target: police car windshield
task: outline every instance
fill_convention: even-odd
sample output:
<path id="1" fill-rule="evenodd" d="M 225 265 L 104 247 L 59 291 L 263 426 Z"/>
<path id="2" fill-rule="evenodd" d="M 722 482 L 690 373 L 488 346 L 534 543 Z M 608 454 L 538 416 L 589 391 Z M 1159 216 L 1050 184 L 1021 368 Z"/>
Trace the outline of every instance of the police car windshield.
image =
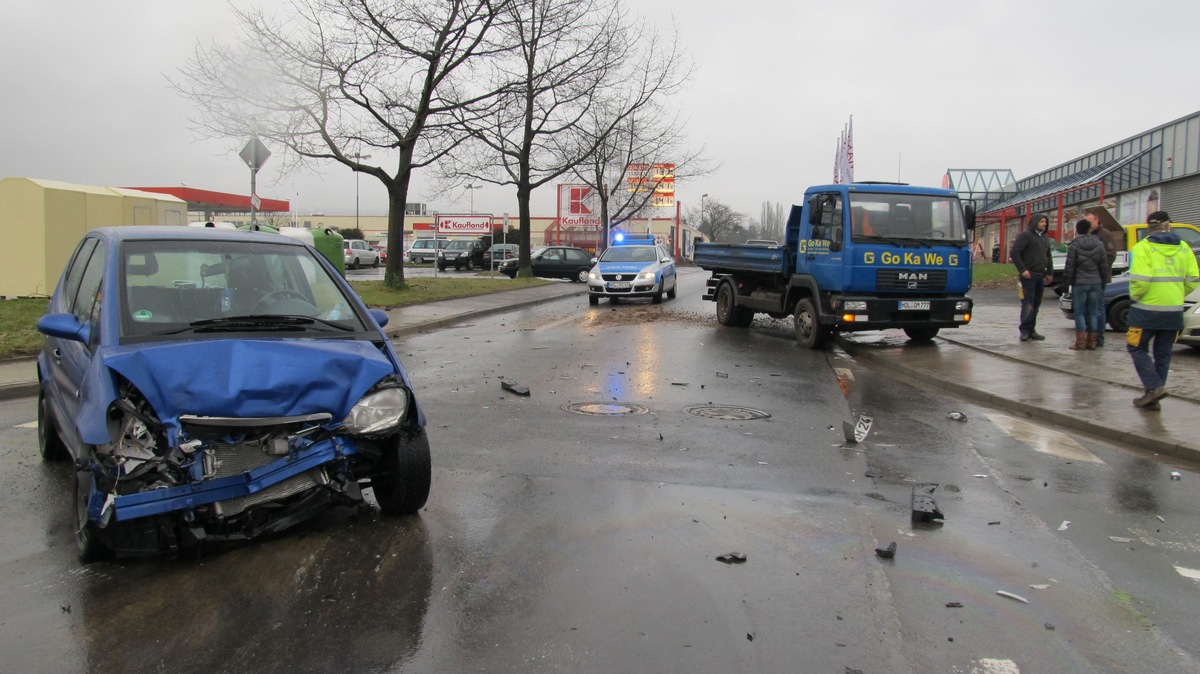
<path id="1" fill-rule="evenodd" d="M 653 263 L 658 261 L 655 246 L 615 246 L 607 249 L 600 257 L 600 262 L 638 262 Z"/>

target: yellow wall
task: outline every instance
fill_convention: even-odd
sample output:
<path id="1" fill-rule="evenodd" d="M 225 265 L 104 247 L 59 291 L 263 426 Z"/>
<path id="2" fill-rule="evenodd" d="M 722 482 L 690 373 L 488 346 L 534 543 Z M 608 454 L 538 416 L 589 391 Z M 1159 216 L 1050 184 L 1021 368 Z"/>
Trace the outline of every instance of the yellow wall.
<path id="1" fill-rule="evenodd" d="M 0 179 L 0 230 L 5 237 L 0 247 L 0 297 L 47 295 L 52 293 L 79 240 L 86 232 L 99 227 L 132 224 L 182 224 L 186 222 L 187 203 L 174 197 L 130 190 L 80 185 L 54 181 L 24 178 Z"/>

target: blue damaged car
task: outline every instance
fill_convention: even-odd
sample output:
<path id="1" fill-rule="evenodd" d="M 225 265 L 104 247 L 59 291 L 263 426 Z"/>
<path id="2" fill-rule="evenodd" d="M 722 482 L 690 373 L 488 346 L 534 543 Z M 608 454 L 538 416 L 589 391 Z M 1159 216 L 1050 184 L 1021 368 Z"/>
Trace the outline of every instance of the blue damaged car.
<path id="1" fill-rule="evenodd" d="M 662 246 L 656 245 L 653 239 L 628 234 L 617 238 L 599 257 L 587 276 L 590 305 L 597 305 L 600 298 L 607 297 L 611 303 L 616 304 L 622 299 L 633 298 L 650 298 L 655 305 L 661 303 L 664 292 L 670 300 L 676 298 L 676 267 L 673 259 Z"/>
<path id="2" fill-rule="evenodd" d="M 332 506 L 364 503 L 367 488 L 384 514 L 411 514 L 426 504 L 431 474 L 429 443 L 408 376 L 382 330 L 387 314 L 366 308 L 333 267 L 311 246 L 276 234 L 165 226 L 103 228 L 88 233 L 77 247 L 37 328 L 46 338 L 39 360 L 38 437 L 43 459 L 72 461 L 75 469 L 75 539 L 81 560 L 90 561 L 106 555 L 152 554 L 184 548 L 206 541 L 248 539 L 288 528 Z"/>

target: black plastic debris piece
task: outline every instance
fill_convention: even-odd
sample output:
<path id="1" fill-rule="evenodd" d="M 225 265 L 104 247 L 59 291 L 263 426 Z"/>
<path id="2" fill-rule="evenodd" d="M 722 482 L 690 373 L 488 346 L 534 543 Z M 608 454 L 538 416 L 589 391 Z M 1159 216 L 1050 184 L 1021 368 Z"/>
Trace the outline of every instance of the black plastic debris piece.
<path id="1" fill-rule="evenodd" d="M 947 416 L 951 419 L 956 421 L 963 422 L 967 421 L 967 417 L 965 413 L 958 411 L 950 411 Z"/>
<path id="2" fill-rule="evenodd" d="M 530 390 L 526 386 L 518 384 L 519 383 L 501 379 L 501 387 L 505 390 L 509 391 L 517 395 L 524 396 L 530 396 Z"/>
<path id="3" fill-rule="evenodd" d="M 919 522 L 939 521 L 944 520 L 944 515 L 938 508 L 932 494 L 939 485 L 935 483 L 914 485 L 912 489 L 912 521 Z"/>
<path id="4" fill-rule="evenodd" d="M 846 665 L 844 674 L 863 674 L 863 670 L 858 669 L 854 669 Z"/>
<path id="5" fill-rule="evenodd" d="M 954 601 L 952 602 L 948 602 L 944 605 L 948 608 L 963 608 L 963 604 L 960 602 Z"/>
<path id="6" fill-rule="evenodd" d="M 744 553 L 734 551 L 720 555 L 715 558 L 718 561 L 728 564 L 740 564 L 745 562 L 747 558 Z"/>
<path id="7" fill-rule="evenodd" d="M 1046 630 L 1054 631 L 1056 628 L 1054 624 L 1047 622 L 1043 624 Z"/>
<path id="8" fill-rule="evenodd" d="M 753 633 L 747 633 L 746 636 L 748 641 L 753 641 L 754 637 Z"/>
<path id="9" fill-rule="evenodd" d="M 876 548 L 875 553 L 878 557 L 886 559 L 894 558 L 897 547 L 896 542 L 892 542 L 885 548 Z"/>
<path id="10" fill-rule="evenodd" d="M 1001 523 L 1001 521 L 991 521 L 987 523 L 989 526 L 1000 525 Z"/>

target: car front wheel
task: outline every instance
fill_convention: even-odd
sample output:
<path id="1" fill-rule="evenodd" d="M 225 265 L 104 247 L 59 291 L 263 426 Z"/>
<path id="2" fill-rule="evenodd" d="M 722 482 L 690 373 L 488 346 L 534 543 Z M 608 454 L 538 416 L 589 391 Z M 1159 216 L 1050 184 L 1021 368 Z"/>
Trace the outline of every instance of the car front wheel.
<path id="1" fill-rule="evenodd" d="M 76 471 L 74 507 L 75 505 L 75 539 L 78 557 L 82 563 L 88 563 L 109 557 L 109 551 L 99 540 L 97 527 L 88 517 L 88 502 L 87 498 L 91 483 L 91 474 L 85 471 Z"/>
<path id="2" fill-rule="evenodd" d="M 585 283 L 587 282 L 590 270 L 587 268 L 583 268 L 578 270 L 577 271 L 573 280 L 573 281 L 581 283 Z"/>
<path id="3" fill-rule="evenodd" d="M 398 438 L 394 447 L 385 451 L 379 472 L 372 479 L 372 486 L 376 500 L 383 512 L 390 515 L 400 515 L 416 513 L 426 503 L 430 489 L 431 479 L 430 446 L 424 429 L 410 436 L 403 433 Z"/>
<path id="4" fill-rule="evenodd" d="M 1112 303 L 1109 308 L 1107 314 L 1107 320 L 1110 326 L 1116 331 L 1120 333 L 1126 332 L 1128 328 L 1128 317 L 1131 304 L 1131 299 L 1125 298 Z"/>

